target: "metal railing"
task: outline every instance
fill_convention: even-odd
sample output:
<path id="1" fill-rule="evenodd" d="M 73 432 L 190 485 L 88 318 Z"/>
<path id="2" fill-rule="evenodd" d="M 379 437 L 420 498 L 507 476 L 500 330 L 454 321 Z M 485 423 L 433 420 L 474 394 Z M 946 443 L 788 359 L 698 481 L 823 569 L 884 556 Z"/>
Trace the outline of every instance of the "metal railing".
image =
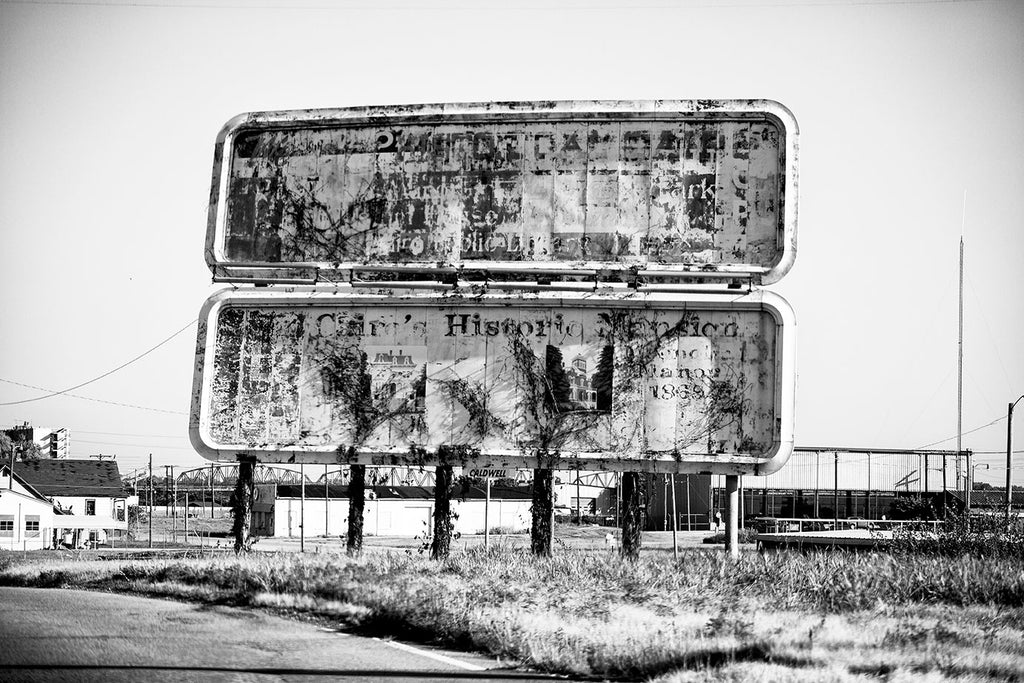
<path id="1" fill-rule="evenodd" d="M 751 526 L 761 533 L 808 533 L 824 531 L 854 530 L 887 531 L 909 529 L 933 532 L 937 532 L 945 522 L 937 520 L 908 520 L 866 519 L 802 518 L 756 518 Z"/>

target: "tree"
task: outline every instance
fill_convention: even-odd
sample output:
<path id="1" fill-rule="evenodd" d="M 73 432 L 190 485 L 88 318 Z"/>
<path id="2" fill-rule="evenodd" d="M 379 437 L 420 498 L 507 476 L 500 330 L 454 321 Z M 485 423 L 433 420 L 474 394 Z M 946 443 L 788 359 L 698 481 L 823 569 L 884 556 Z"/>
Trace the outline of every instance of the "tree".
<path id="1" fill-rule="evenodd" d="M 567 374 L 564 367 L 563 357 L 560 348 L 547 344 L 545 352 L 545 388 L 544 397 L 545 407 L 553 414 L 572 410 L 572 388 Z"/>
<path id="2" fill-rule="evenodd" d="M 614 363 L 614 346 L 607 343 L 602 349 L 597 370 L 592 381 L 592 387 L 596 394 L 596 409 L 600 411 L 610 411 L 612 407 Z"/>
<path id="3" fill-rule="evenodd" d="M 0 455 L 8 463 L 12 453 L 16 455 L 18 459 L 24 462 L 29 462 L 38 461 L 42 456 L 42 449 L 33 441 L 26 439 L 23 435 L 14 440 L 6 433 L 0 432 Z"/>

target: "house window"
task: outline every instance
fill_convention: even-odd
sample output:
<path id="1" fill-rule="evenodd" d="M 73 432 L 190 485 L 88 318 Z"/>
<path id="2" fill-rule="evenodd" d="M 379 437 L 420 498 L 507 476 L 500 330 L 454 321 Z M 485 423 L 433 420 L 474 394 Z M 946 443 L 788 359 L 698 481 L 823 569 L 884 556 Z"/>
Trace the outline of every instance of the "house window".
<path id="1" fill-rule="evenodd" d="M 85 500 L 85 515 L 92 516 L 96 516 L 96 500 Z"/>
<path id="2" fill-rule="evenodd" d="M 14 525 L 14 515 L 0 515 L 0 537 L 13 537 Z"/>
<path id="3" fill-rule="evenodd" d="M 25 520 L 25 536 L 28 538 L 37 538 L 40 534 L 40 516 L 36 515 L 26 515 Z"/>

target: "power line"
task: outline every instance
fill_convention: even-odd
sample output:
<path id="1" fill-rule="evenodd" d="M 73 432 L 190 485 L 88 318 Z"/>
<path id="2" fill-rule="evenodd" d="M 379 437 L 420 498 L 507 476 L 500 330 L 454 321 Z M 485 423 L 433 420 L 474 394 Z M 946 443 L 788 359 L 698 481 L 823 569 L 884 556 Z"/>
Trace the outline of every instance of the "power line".
<path id="1" fill-rule="evenodd" d="M 173 446 L 168 446 L 162 445 L 154 446 L 150 444 L 120 443 L 116 443 L 105 441 L 94 441 L 82 439 L 75 439 L 75 443 L 82 443 L 94 445 L 107 446 L 114 448 L 121 447 L 156 448 L 163 450 L 179 450 L 194 451 L 191 447 Z"/>
<path id="2" fill-rule="evenodd" d="M 128 361 L 94 378 L 63 390 L 53 391 L 46 395 L 30 399 L 8 402 L 0 402 L 0 406 L 15 405 L 41 400 L 64 394 L 92 383 L 104 378 L 132 364 L 156 350 L 173 339 L 193 325 L 197 323 L 198 319 L 192 319 L 183 327 L 165 339 L 149 349 Z M 9 380 L 0 380 L 6 382 L 13 384 L 20 384 Z"/>
<path id="3" fill-rule="evenodd" d="M 70 431 L 76 434 L 80 433 L 82 434 L 105 435 L 137 437 L 156 438 L 161 438 L 184 439 L 189 438 L 185 435 L 163 435 L 139 433 L 123 433 L 85 430 L 70 428 Z"/>
<path id="4" fill-rule="evenodd" d="M 180 415 L 187 415 L 187 412 L 148 407 L 134 404 L 112 401 L 68 393 L 55 392 L 51 395 L 58 395 L 101 403 L 162 413 Z M 47 392 L 52 392 L 53 390 L 37 386 L 0 378 L 0 382 L 3 382 Z"/>
<path id="5" fill-rule="evenodd" d="M 497 9 L 515 11 L 558 10 L 564 11 L 639 10 L 733 9 L 740 8 L 838 8 L 858 6 L 942 5 L 975 4 L 986 0 L 784 0 L 774 2 L 759 0 L 705 0 L 693 2 L 631 5 L 618 2 L 585 4 L 547 5 L 513 5 L 506 7 L 497 7 L 486 3 L 460 2 L 437 4 L 368 4 L 364 2 L 333 4 L 306 4 L 284 5 L 279 3 L 219 2 L 171 3 L 157 0 L 149 1 L 128 0 L 121 2 L 114 0 L 0 0 L 0 4 L 52 6 L 74 6 L 128 8 L 262 10 L 344 11 L 363 10 L 399 11 L 414 10 L 445 11 L 492 10 Z"/>
<path id="6" fill-rule="evenodd" d="M 1004 450 L 1000 450 L 998 451 L 972 451 L 972 454 L 977 455 L 1005 455 L 1006 451 Z M 1013 454 L 1020 454 L 1024 453 L 1024 449 L 1020 450 L 1016 450 L 1010 452 Z"/>
<path id="7" fill-rule="evenodd" d="M 1007 418 L 1004 415 L 986 424 L 976 428 L 963 432 L 962 435 L 970 434 L 981 430 L 991 426 Z M 948 437 L 917 448 L 919 449 L 923 449 L 958 438 L 955 434 L 954 436 Z"/>

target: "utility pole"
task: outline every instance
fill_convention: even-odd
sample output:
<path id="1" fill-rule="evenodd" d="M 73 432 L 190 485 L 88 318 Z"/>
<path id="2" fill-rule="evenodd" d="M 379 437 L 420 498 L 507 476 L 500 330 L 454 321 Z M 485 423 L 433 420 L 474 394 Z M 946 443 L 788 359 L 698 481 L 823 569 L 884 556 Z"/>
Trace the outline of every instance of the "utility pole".
<path id="1" fill-rule="evenodd" d="M 580 492 L 580 471 L 576 469 L 576 489 L 577 497 L 576 495 L 577 506 L 576 504 L 577 512 L 577 524 L 578 526 L 582 524 L 582 514 Z"/>
<path id="2" fill-rule="evenodd" d="M 1024 399 L 1024 394 L 1014 401 L 1008 404 L 1007 423 L 1006 469 L 1005 482 L 1006 486 L 1005 497 L 1005 510 L 1007 527 L 1009 528 L 1010 517 L 1012 512 L 1012 428 L 1013 412 L 1017 403 Z"/>
<path id="3" fill-rule="evenodd" d="M 963 294 L 964 272 L 964 241 L 963 237 L 966 208 L 966 188 L 964 194 L 964 204 L 962 216 L 962 225 L 959 252 L 959 303 L 958 326 L 958 373 L 957 396 L 957 413 L 956 470 L 958 477 L 960 470 L 960 458 L 962 447 L 962 416 L 963 394 L 962 388 L 963 360 L 963 313 L 964 301 Z M 944 519 L 946 516 L 945 465 L 945 456 L 943 456 L 944 487 L 943 506 Z"/>
<path id="4" fill-rule="evenodd" d="M 971 500 L 971 490 L 973 486 L 971 479 L 973 473 L 971 467 L 971 457 L 972 453 L 969 449 L 966 454 L 965 492 L 965 514 L 968 530 L 970 530 Z"/>
<path id="5" fill-rule="evenodd" d="M 213 519 L 214 517 L 214 500 L 215 496 L 214 485 L 214 466 L 212 463 L 209 468 L 210 501 L 210 518 Z"/>
<path id="6" fill-rule="evenodd" d="M 691 518 L 690 495 L 690 474 L 685 474 L 686 498 L 685 496 L 686 504 L 686 513 L 687 519 L 686 524 L 687 532 L 691 531 Z"/>
<path id="7" fill-rule="evenodd" d="M 838 451 L 833 453 L 834 457 L 834 528 L 838 529 L 838 473 L 838 463 L 839 459 L 838 455 Z"/>
<path id="8" fill-rule="evenodd" d="M 176 481 L 174 477 L 174 467 L 172 464 L 170 467 L 171 486 L 172 496 L 171 501 L 172 535 L 172 543 L 176 543 L 176 532 L 177 510 L 177 496 Z"/>
<path id="9" fill-rule="evenodd" d="M 304 552 L 305 538 L 305 526 L 304 522 L 305 502 L 305 486 L 304 465 L 300 463 L 300 537 L 300 552 Z"/>
<path id="10" fill-rule="evenodd" d="M 486 550 L 489 546 L 489 510 L 491 494 L 491 479 L 489 476 L 485 478 L 486 483 L 484 513 L 484 547 Z"/>
<path id="11" fill-rule="evenodd" d="M 672 527 L 673 549 L 673 558 L 676 562 L 679 559 L 678 548 L 677 529 L 678 525 L 678 518 L 676 504 L 675 472 L 670 474 L 671 486 Z"/>

